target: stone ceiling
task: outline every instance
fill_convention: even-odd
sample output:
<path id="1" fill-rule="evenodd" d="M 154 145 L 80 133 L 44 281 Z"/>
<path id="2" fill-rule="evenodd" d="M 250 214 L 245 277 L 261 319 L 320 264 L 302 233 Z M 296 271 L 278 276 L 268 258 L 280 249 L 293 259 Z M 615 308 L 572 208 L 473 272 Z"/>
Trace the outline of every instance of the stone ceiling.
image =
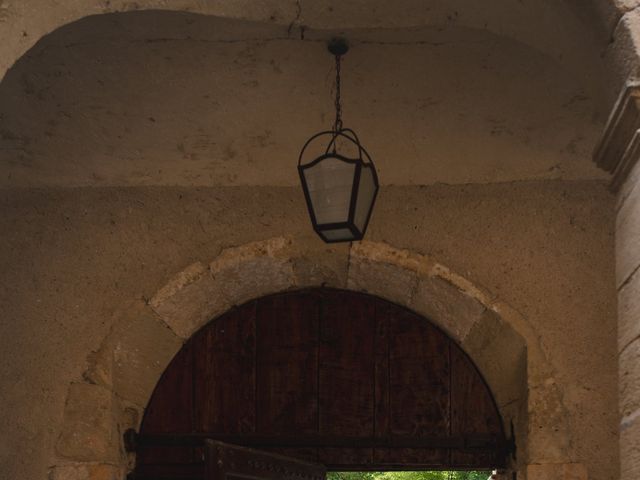
<path id="1" fill-rule="evenodd" d="M 332 124 L 333 59 L 326 53 L 325 40 L 338 33 L 346 35 L 353 45 L 343 64 L 343 104 L 345 125 L 356 129 L 377 164 L 383 185 L 411 185 L 485 183 L 541 179 L 585 180 L 606 178 L 589 160 L 603 123 L 602 70 L 597 51 L 586 39 L 579 50 L 578 21 L 572 20 L 558 38 L 569 35 L 573 40 L 555 46 L 548 35 L 531 36 L 534 29 L 520 23 L 522 39 L 509 34 L 506 21 L 492 30 L 477 28 L 482 16 L 469 15 L 466 23 L 444 17 L 435 27 L 416 17 L 414 26 L 407 16 L 383 26 L 384 11 L 362 16 L 363 21 L 335 22 L 327 9 L 312 14 L 315 27 L 269 22 L 255 22 L 186 13 L 153 11 L 106 14 L 88 17 L 61 28 L 41 40 L 10 69 L 0 85 L 0 187 L 182 185 L 261 185 L 288 186 L 297 184 L 296 162 L 300 147 L 310 135 Z M 343 18 L 359 18 L 343 8 Z"/>

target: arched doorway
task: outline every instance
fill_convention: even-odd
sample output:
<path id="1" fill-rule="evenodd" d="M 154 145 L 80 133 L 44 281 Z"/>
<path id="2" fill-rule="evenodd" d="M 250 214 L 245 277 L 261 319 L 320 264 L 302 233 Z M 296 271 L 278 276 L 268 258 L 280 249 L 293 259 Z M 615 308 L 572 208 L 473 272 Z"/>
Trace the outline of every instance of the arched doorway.
<path id="1" fill-rule="evenodd" d="M 448 336 L 424 318 L 404 308 L 370 295 L 342 290 L 322 288 L 283 293 L 254 300 L 232 310 L 206 325 L 186 343 L 165 371 L 149 402 L 138 438 L 135 478 L 201 478 L 204 466 L 201 442 L 207 437 L 318 462 L 334 470 L 411 469 L 475 469 L 505 466 L 507 444 L 500 415 L 487 385 L 469 357 Z"/>

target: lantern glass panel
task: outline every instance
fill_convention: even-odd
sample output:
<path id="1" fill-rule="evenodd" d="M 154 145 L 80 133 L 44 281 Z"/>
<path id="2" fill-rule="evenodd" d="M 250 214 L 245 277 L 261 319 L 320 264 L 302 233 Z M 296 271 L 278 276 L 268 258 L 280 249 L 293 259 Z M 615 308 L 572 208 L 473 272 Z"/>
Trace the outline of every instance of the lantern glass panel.
<path id="1" fill-rule="evenodd" d="M 355 168 L 355 164 L 349 163 L 333 157 L 328 157 L 314 165 L 304 169 L 303 173 L 307 186 L 309 196 L 317 224 L 342 223 L 346 222 L 348 218 Z"/>
<path id="2" fill-rule="evenodd" d="M 354 219 L 354 223 L 357 229 L 363 234 L 376 193 L 376 184 L 372 166 L 370 165 L 362 165 L 358 190 Z"/>
<path id="3" fill-rule="evenodd" d="M 340 228 L 333 230 L 324 230 L 321 234 L 326 240 L 331 242 L 336 241 L 348 241 L 354 239 L 353 233 L 350 229 L 346 228 Z"/>

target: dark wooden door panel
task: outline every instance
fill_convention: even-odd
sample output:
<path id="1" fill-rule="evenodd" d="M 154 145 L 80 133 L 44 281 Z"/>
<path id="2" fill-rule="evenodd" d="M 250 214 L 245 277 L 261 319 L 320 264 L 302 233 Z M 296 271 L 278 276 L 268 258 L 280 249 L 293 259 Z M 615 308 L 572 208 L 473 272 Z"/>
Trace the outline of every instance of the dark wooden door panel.
<path id="1" fill-rule="evenodd" d="M 386 323 L 388 342 L 387 350 L 388 358 L 388 400 L 388 437 L 404 436 L 423 437 L 448 435 L 450 431 L 450 401 L 449 394 L 450 384 L 449 339 L 439 330 L 414 313 L 389 305 L 379 307 L 378 320 Z M 377 449 L 376 460 L 386 463 L 396 463 L 399 458 L 408 463 L 422 465 L 449 464 L 449 449 L 426 449 Z"/>
<path id="2" fill-rule="evenodd" d="M 149 434 L 182 433 L 190 433 L 193 428 L 193 350 L 192 346 L 186 346 L 179 351 L 165 371 L 155 390 L 150 402 L 145 412 L 145 424 L 144 431 Z M 139 451 L 137 457 L 137 465 L 170 464 L 191 464 L 194 460 L 194 449 L 189 447 L 153 447 Z"/>
<path id="3" fill-rule="evenodd" d="M 207 436 L 237 442 L 304 460 L 323 462 L 334 469 L 411 468 L 484 468 L 504 464 L 502 446 L 505 442 L 501 419 L 490 392 L 468 356 L 438 328 L 414 313 L 373 296 L 331 289 L 317 289 L 265 297 L 238 307 L 213 321 L 190 339 L 167 369 L 148 406 L 140 434 L 195 434 L 199 442 Z M 148 444 L 138 451 L 138 472 L 161 469 L 163 465 L 184 472 L 203 472 L 203 447 L 159 447 Z M 493 435 L 483 448 L 469 448 L 469 436 Z"/>
<path id="4" fill-rule="evenodd" d="M 256 327 L 257 331 L 257 379 L 256 394 L 257 432 L 262 434 L 299 435 L 317 433 L 318 423 L 318 336 L 319 329 L 318 300 L 317 295 L 280 295 L 261 299 L 257 301 Z M 280 453 L 307 458 L 316 458 L 317 449 L 280 449 Z"/>
<path id="5" fill-rule="evenodd" d="M 194 400 L 195 430 L 202 432 L 218 432 L 228 434 L 252 433 L 256 431 L 256 307 L 255 302 L 233 310 L 215 321 L 210 326 L 199 333 L 192 343 L 194 351 Z"/>
<path id="6" fill-rule="evenodd" d="M 453 370 L 451 392 L 452 409 L 451 422 L 452 435 L 494 434 L 499 436 L 502 431 L 502 427 L 495 403 L 487 386 L 468 357 L 460 349 L 452 349 L 451 361 Z M 471 450 L 453 451 L 452 461 L 461 466 L 472 466 L 479 463 L 487 465 L 495 464 L 496 458 L 495 452 L 484 453 Z"/>
<path id="7" fill-rule="evenodd" d="M 375 353 L 375 337 L 376 329 L 375 302 L 373 298 L 354 301 L 353 296 L 346 292 L 340 292 L 336 294 L 323 295 L 320 300 L 319 398 L 319 434 L 334 437 L 371 437 L 374 433 Z M 328 464 L 367 464 L 372 462 L 372 448 L 344 448 L 320 448 L 318 460 Z"/>

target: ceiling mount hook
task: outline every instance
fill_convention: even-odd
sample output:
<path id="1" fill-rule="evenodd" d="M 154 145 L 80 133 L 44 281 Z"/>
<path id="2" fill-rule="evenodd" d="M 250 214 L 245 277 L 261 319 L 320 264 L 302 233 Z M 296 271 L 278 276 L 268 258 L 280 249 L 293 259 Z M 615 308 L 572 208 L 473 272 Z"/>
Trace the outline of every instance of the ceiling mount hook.
<path id="1" fill-rule="evenodd" d="M 335 56 L 341 56 L 347 53 L 349 49 L 349 46 L 345 38 L 340 37 L 335 37 L 329 41 L 327 46 L 330 53 Z"/>

